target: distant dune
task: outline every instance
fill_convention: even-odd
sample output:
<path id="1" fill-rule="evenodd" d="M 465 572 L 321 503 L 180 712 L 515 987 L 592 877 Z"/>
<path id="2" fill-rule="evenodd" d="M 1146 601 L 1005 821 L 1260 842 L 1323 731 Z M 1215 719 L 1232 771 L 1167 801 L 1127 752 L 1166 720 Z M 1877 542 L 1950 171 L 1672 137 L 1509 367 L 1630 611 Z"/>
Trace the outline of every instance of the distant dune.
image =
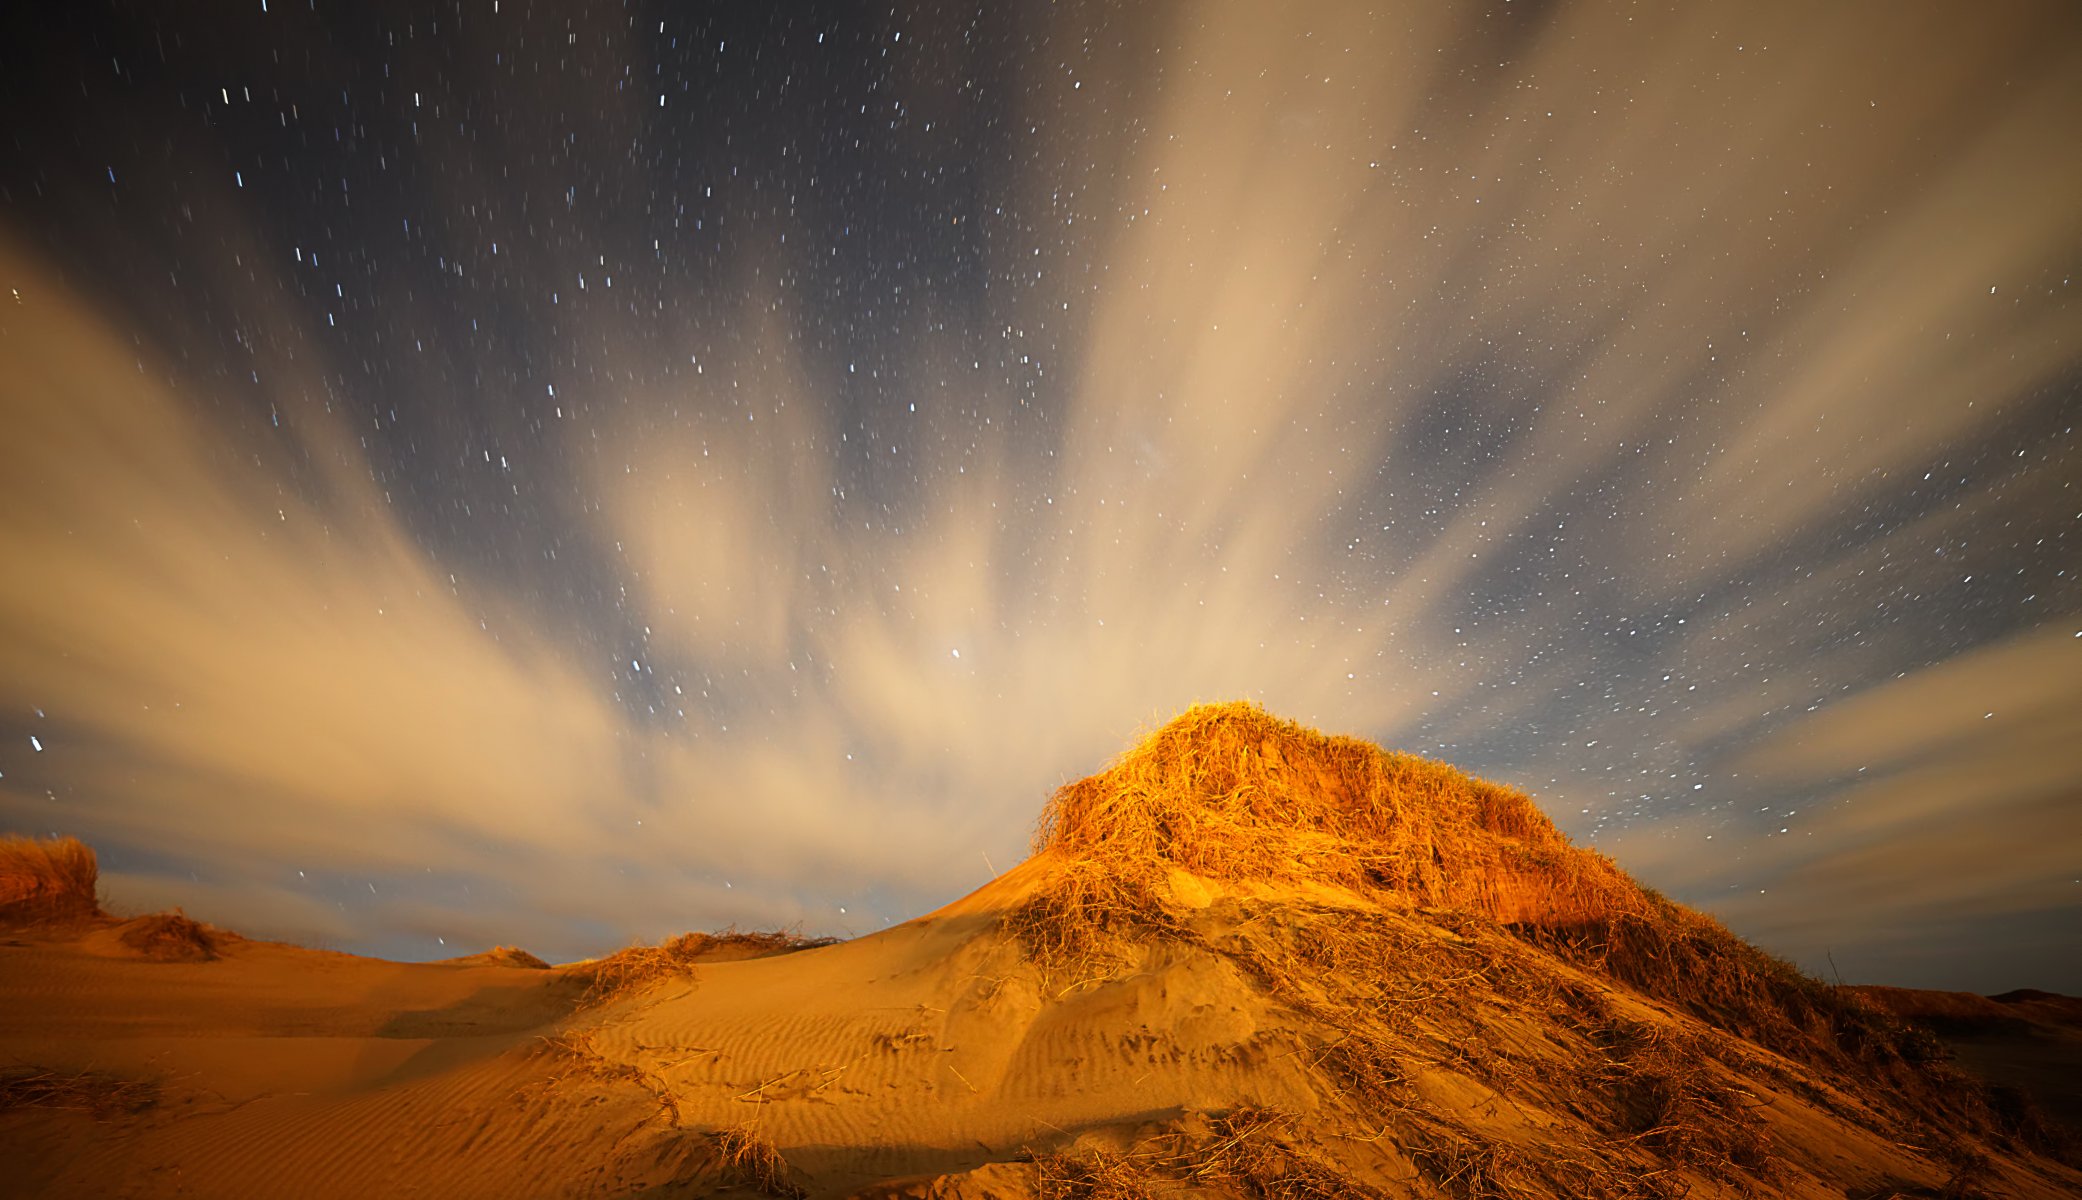
<path id="1" fill-rule="evenodd" d="M 2082 999 L 2025 988 L 1988 997 L 1967 993 L 1883 987 L 1858 987 L 1853 990 L 1882 1009 L 1933 1030 L 1955 1061 L 1979 1077 L 2030 1098 L 2071 1140 L 2082 1142 Z"/>
<path id="2" fill-rule="evenodd" d="M 2018 1094 L 1958 1072 L 1905 993 L 1827 987 L 1635 883 L 1603 856 L 1571 845 L 1525 796 L 1438 765 L 1229 704 L 1197 707 L 1047 803 L 1033 857 L 977 892 L 925 917 L 843 944 L 764 934 L 696 934 L 557 969 L 511 947 L 437 964 L 397 964 L 241 939 L 178 917 L 119 924 L 94 907 L 91 850 L 15 839 L 0 849 L 0 911 L 15 928 L 0 957 L 0 1158 L 14 1195 L 449 1196 L 745 1195 L 997 1200 L 1085 1197 L 2052 1197 L 2082 1194 L 2061 1136 Z M 1969 1016 L 2057 1008 L 2056 1000 L 1945 1000 Z"/>

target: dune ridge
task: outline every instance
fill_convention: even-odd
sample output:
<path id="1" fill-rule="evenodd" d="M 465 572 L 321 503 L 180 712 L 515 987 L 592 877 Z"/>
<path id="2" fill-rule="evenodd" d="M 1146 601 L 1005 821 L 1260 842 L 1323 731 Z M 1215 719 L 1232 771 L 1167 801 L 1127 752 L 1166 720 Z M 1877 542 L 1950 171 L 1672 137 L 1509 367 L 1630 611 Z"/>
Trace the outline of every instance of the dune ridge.
<path id="1" fill-rule="evenodd" d="M 1195 707 L 1047 802 L 1028 861 L 940 910 L 852 942 L 814 943 L 787 934 L 692 935 L 557 969 L 510 950 L 437 964 L 392 964 L 224 939 L 211 960 L 145 961 L 87 936 L 0 946 L 0 1046 L 47 1077 L 149 1082 L 153 1102 L 138 1111 L 0 1106 L 0 1158 L 35 1162 L 26 1195 L 102 1195 L 176 1178 L 197 1195 L 347 1195 L 418 1189 L 460 1196 L 714 1195 L 1000 1200 L 1168 1196 L 1299 1197 L 2062 1196 L 2082 1191 L 2061 1139 L 2022 1105 L 1935 1062 L 1933 1039 L 1851 992 L 1822 985 L 1568 841 L 1524 794 L 1352 738 L 1327 736 L 1241 703 Z"/>

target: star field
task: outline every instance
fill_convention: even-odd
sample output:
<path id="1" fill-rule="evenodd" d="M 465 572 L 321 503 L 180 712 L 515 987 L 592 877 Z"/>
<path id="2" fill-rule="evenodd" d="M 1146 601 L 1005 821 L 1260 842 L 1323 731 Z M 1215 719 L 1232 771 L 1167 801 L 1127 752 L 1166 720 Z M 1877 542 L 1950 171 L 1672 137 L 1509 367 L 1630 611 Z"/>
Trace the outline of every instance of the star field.
<path id="1" fill-rule="evenodd" d="M 2082 445 L 2081 260 L 2082 27 L 2057 3 L 1903 18 L 1887 6 L 1711 5 L 1658 14 L 1599 4 L 842 6 L 254 1 L 185 8 L 123 4 L 1 17 L 0 273 L 0 823 L 93 841 L 115 898 L 350 949 L 428 958 L 514 941 L 556 958 L 726 923 L 856 934 L 927 911 L 1017 862 L 1045 795 L 1192 701 L 1236 697 L 1528 789 L 1575 839 L 1804 966 L 1876 983 L 2082 989 Z"/>

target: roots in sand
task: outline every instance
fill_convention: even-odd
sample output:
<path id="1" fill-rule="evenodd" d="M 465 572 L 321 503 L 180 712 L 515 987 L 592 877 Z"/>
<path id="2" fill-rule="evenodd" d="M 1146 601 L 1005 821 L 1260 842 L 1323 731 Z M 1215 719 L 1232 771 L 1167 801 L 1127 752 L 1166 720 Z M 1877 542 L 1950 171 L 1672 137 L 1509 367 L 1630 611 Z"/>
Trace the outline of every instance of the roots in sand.
<path id="1" fill-rule="evenodd" d="M 0 1113 L 26 1109 L 45 1109 L 83 1113 L 102 1119 L 135 1114 L 156 1105 L 160 1096 L 157 1084 L 118 1077 L 99 1072 L 74 1072 L 32 1067 L 17 1067 L 0 1071 Z"/>

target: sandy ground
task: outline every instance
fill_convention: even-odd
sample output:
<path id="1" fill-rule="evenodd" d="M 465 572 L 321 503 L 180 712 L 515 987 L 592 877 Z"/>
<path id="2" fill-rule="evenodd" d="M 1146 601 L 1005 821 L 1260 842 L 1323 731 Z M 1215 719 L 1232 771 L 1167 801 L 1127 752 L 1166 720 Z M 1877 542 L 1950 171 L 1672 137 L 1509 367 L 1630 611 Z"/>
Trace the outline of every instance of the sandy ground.
<path id="1" fill-rule="evenodd" d="M 473 964 L 399 964 L 259 942 L 230 942 L 215 962 L 149 962 L 105 933 L 55 940 L 20 935 L 0 946 L 0 1061 L 79 1086 L 72 1098 L 0 1109 L 0 1153 L 10 1194 L 28 1196 L 538 1196 L 751 1194 L 755 1178 L 725 1162 L 725 1131 L 747 1131 L 785 1155 L 787 1178 L 809 1195 L 1026 1200 L 1041 1193 L 1026 1155 L 1079 1147 L 1134 1148 L 1242 1106 L 1291 1114 L 1291 1133 L 1385 1196 L 1456 1194 L 1390 1140 L 1368 1139 L 1311 1073 L 1298 1023 L 1218 954 L 1157 947 L 1135 969 L 1102 979 L 1045 982 L 997 927 L 1000 914 L 1029 888 L 1032 865 L 937 913 L 856 941 L 758 959 L 713 962 L 597 1007 L 579 1007 L 585 983 L 573 970 Z M 1765 1112 L 1778 1166 L 1766 1195 L 1936 1195 L 1950 1168 L 1867 1127 L 1858 1097 L 1760 1054 L 1752 1073 L 1730 1082 Z M 1575 1091 L 1556 1072 L 1576 1049 L 1536 1015 L 1499 1008 L 1486 1018 L 1516 1083 L 1444 1062 L 1422 1069 L 1412 1085 L 1424 1102 L 1527 1156 L 1576 1134 Z M 1986 1195 L 2053 1196 L 2082 1192 L 2082 1175 L 2002 1168 L 1983 1188 Z M 1754 1182 L 1702 1172 L 1683 1177 L 1693 1196 L 1753 1194 Z M 1641 1022 L 1682 1022 L 1637 997 L 1603 987 L 1607 1001 Z M 95 1080 L 113 1092 L 96 1112 Z M 149 1088 L 148 1105 L 121 1088 Z"/>
<path id="2" fill-rule="evenodd" d="M 871 936 L 810 947 L 780 936 L 690 937 L 555 969 L 518 952 L 427 965 L 383 962 L 225 936 L 171 913 L 119 921 L 98 908 L 95 855 L 77 840 L 0 837 L 0 962 L 0 1193 L 52 1197 L 538 1197 L 768 1195 L 835 1200 L 1132 1200 L 1162 1195 L 1289 1200 L 1593 1196 L 1618 1200 L 2082 1196 L 2082 1174 L 2048 1158 L 2044 1131 L 1931 1061 L 1938 1044 L 1765 956 L 1707 918 L 1646 893 L 1606 858 L 1569 844 L 1524 794 L 1235 704 L 1196 706 L 1045 806 L 1035 857 L 956 904 Z M 1888 993 L 1874 1002 L 1929 1009 L 1968 1063 L 2060 1092 L 2072 1001 L 2035 995 L 1990 998 Z"/>

